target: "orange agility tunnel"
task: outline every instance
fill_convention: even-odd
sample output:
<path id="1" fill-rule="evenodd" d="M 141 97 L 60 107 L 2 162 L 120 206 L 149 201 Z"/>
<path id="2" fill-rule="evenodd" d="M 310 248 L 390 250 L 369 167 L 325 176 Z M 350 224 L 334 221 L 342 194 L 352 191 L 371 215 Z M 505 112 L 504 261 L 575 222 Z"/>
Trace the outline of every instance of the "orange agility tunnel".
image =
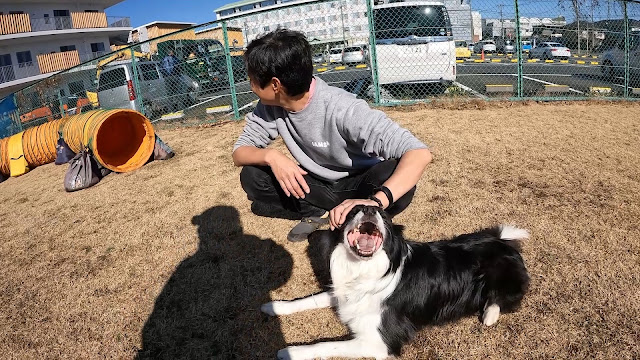
<path id="1" fill-rule="evenodd" d="M 56 157 L 56 144 L 60 135 L 73 152 L 78 153 L 85 147 L 89 148 L 97 161 L 105 167 L 116 172 L 129 172 L 139 168 L 145 164 L 153 152 L 155 141 L 155 134 L 152 124 L 143 114 L 132 110 L 120 109 L 113 110 L 95 110 L 49 122 L 39 126 L 27 129 L 22 136 L 22 146 L 25 160 L 30 168 L 46 164 L 54 161 Z M 10 175 L 8 138 L 0 140 L 0 172 L 6 175 Z"/>

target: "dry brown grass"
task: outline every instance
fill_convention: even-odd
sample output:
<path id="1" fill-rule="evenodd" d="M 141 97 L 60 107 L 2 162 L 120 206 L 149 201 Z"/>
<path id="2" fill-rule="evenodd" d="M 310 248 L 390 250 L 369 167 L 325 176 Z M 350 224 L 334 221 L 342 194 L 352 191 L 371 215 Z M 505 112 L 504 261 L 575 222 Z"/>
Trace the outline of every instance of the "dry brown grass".
<path id="1" fill-rule="evenodd" d="M 0 358 L 133 358 L 141 348 L 142 358 L 274 358 L 275 351 L 287 343 L 301 343 L 344 335 L 346 331 L 330 309 L 268 319 L 258 312 L 260 302 L 298 297 L 320 290 L 306 255 L 307 244 L 288 244 L 285 236 L 294 221 L 254 216 L 238 181 L 239 169 L 233 167 L 229 153 L 243 123 L 230 123 L 215 127 L 165 130 L 160 134 L 179 154 L 168 162 L 154 162 L 132 173 L 109 176 L 95 187 L 76 193 L 64 193 L 62 183 L 65 167 L 43 166 L 21 177 L 0 184 Z M 529 359 L 640 358 L 640 233 L 637 222 L 640 217 L 640 106 L 631 104 L 566 104 L 546 105 L 530 103 L 517 106 L 472 106 L 461 111 L 442 107 L 417 107 L 410 111 L 387 109 L 388 114 L 430 144 L 436 157 L 421 181 L 413 205 L 396 219 L 407 226 L 410 238 L 428 241 L 499 223 L 513 223 L 531 230 L 532 237 L 522 249 L 533 283 L 520 311 L 503 316 L 495 327 L 485 328 L 475 318 L 421 331 L 413 343 L 404 348 L 403 359 Z"/>

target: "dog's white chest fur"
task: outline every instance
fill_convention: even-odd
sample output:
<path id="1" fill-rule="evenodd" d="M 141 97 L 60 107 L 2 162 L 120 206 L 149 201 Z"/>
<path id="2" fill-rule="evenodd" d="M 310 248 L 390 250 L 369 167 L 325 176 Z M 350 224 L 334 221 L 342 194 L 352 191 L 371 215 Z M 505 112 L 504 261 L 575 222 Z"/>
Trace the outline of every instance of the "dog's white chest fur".
<path id="1" fill-rule="evenodd" d="M 393 292 L 400 278 L 401 271 L 385 275 L 391 265 L 385 251 L 379 251 L 367 260 L 358 259 L 344 246 L 337 246 L 332 253 L 330 261 L 333 289 L 332 293 L 337 300 L 337 311 L 342 321 L 347 324 L 356 337 L 364 336 L 368 337 L 379 336 L 378 329 L 381 319 L 383 301 Z"/>

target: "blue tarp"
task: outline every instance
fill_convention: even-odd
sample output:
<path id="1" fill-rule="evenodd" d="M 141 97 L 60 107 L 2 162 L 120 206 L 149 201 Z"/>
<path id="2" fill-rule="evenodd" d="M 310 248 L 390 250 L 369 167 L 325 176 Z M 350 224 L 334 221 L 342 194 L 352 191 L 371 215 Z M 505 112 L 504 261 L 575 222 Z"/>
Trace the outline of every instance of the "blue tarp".
<path id="1" fill-rule="evenodd" d="M 0 101 L 0 138 L 7 137 L 13 135 L 13 131 L 15 126 L 14 121 L 11 117 L 12 113 L 14 116 L 17 109 L 15 99 L 15 95 L 11 94 Z"/>

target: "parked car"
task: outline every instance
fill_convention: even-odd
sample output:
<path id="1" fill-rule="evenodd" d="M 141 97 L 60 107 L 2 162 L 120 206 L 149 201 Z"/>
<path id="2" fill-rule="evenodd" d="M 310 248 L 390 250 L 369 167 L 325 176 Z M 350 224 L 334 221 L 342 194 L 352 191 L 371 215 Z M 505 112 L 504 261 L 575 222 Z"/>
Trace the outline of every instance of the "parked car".
<path id="1" fill-rule="evenodd" d="M 556 58 L 563 58 L 567 59 L 571 56 L 570 49 L 559 43 L 555 42 L 543 42 L 538 44 L 533 48 L 529 52 L 529 58 L 535 58 L 545 60 L 550 60 Z"/>
<path id="2" fill-rule="evenodd" d="M 463 40 L 459 40 L 455 41 L 455 50 L 456 58 L 467 58 L 471 57 L 471 51 L 469 50 L 467 42 Z"/>
<path id="3" fill-rule="evenodd" d="M 510 40 L 499 40 L 497 43 L 497 52 L 500 53 L 507 54 L 511 54 L 515 53 L 515 47 L 514 43 Z"/>
<path id="4" fill-rule="evenodd" d="M 333 48 L 329 50 L 329 62 L 331 63 L 335 63 L 342 62 L 342 60 L 343 48 Z"/>
<path id="5" fill-rule="evenodd" d="M 365 50 L 363 46 L 352 46 L 344 48 L 342 55 L 342 61 L 344 64 L 365 63 L 366 61 L 366 55 Z"/>
<path id="6" fill-rule="evenodd" d="M 127 62 L 109 66 L 104 68 L 99 76 L 97 92 L 98 100 L 102 108 L 122 108 L 140 111 L 141 101 L 148 115 L 154 116 L 158 112 L 174 111 L 182 109 L 196 102 L 200 87 L 198 83 L 187 75 L 181 73 L 170 77 L 163 75 L 158 62 L 152 61 L 146 61 L 135 64 L 138 75 L 139 94 L 136 90 L 132 62 Z"/>
<path id="7" fill-rule="evenodd" d="M 423 84 L 428 83 L 446 85 L 456 80 L 456 71 L 455 48 L 449 15 L 445 6 L 442 2 L 432 1 L 412 1 L 387 3 L 374 6 L 374 15 L 376 50 L 378 70 L 378 81 L 382 86 L 393 84 L 397 87 L 409 84 Z"/>
<path id="8" fill-rule="evenodd" d="M 531 42 L 527 40 L 521 42 L 522 46 L 522 51 L 527 53 L 531 50 L 532 46 Z"/>
<path id="9" fill-rule="evenodd" d="M 467 47 L 469 51 L 473 54 L 474 52 L 475 43 L 469 43 Z"/>
<path id="10" fill-rule="evenodd" d="M 497 49 L 494 41 L 492 40 L 484 40 L 477 43 L 476 44 L 474 48 L 474 52 L 479 53 L 483 52 L 486 53 L 495 53 Z"/>
<path id="11" fill-rule="evenodd" d="M 324 63 L 326 60 L 325 53 L 317 53 L 313 55 L 312 59 L 313 63 Z"/>
<path id="12" fill-rule="evenodd" d="M 611 79 L 617 76 L 624 76 L 625 56 L 625 44 L 624 40 L 620 40 L 616 46 L 606 51 L 602 55 L 602 65 L 601 70 L 603 75 L 607 78 Z M 629 49 L 630 51 L 629 58 L 630 78 L 637 81 L 640 80 L 640 31 L 631 31 L 629 38 Z"/>

